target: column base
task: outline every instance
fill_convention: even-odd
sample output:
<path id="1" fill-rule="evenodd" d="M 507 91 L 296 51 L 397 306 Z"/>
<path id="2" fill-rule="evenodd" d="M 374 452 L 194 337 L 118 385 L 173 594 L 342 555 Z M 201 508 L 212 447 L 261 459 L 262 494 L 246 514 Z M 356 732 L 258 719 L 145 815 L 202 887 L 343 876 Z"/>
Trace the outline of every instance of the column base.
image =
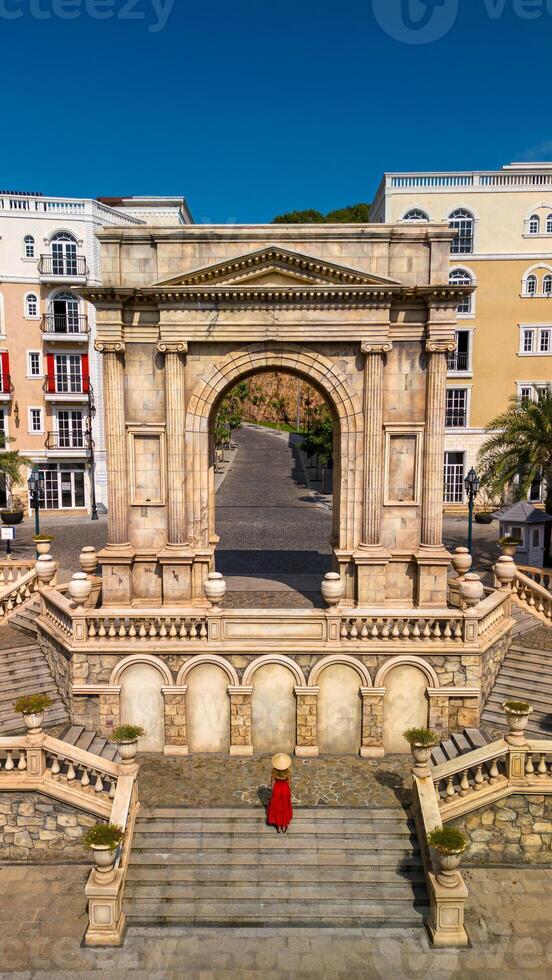
<path id="1" fill-rule="evenodd" d="M 98 561 L 102 568 L 102 605 L 128 605 L 132 600 L 133 593 L 132 584 L 132 570 L 135 557 L 135 550 L 129 545 L 108 545 L 98 553 Z"/>
<path id="2" fill-rule="evenodd" d="M 176 606 L 181 605 L 189 606 L 192 600 L 192 576 L 193 554 L 186 545 L 179 545 L 167 544 L 157 557 L 162 570 L 162 600 L 164 605 Z"/>
<path id="3" fill-rule="evenodd" d="M 386 567 L 391 557 L 390 553 L 380 545 L 361 544 L 353 556 L 356 573 L 356 601 L 360 607 L 373 605 L 380 606 L 385 603 L 386 589 Z"/>
<path id="4" fill-rule="evenodd" d="M 245 746 L 231 745 L 229 751 L 230 756 L 235 756 L 248 757 L 253 755 L 253 746 Z"/>
<path id="5" fill-rule="evenodd" d="M 319 751 L 318 746 L 304 746 L 296 745 L 295 749 L 295 753 L 296 757 L 303 758 L 313 758 L 319 756 Z"/>
<path id="6" fill-rule="evenodd" d="M 163 750 L 163 754 L 167 756 L 187 756 L 189 752 L 188 746 L 172 745 L 165 745 Z"/>
<path id="7" fill-rule="evenodd" d="M 442 546 L 431 546 L 421 544 L 414 557 L 418 567 L 418 577 L 416 593 L 417 606 L 421 608 L 426 607 L 448 607 L 448 568 L 453 556 Z"/>
<path id="8" fill-rule="evenodd" d="M 361 758 L 378 759 L 385 757 L 385 751 L 383 747 L 372 746 L 362 746 L 360 749 L 359 754 Z"/>

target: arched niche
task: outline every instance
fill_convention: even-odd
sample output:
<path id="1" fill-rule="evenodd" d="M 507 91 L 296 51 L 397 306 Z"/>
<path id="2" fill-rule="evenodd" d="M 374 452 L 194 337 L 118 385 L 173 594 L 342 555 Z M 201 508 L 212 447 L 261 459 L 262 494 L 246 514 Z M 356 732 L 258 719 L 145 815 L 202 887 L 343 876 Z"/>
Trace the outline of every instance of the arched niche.
<path id="1" fill-rule="evenodd" d="M 165 744 L 164 701 L 162 689 L 167 681 L 158 667 L 145 659 L 132 661 L 119 672 L 119 682 L 121 686 L 120 699 L 120 716 L 121 724 L 131 724 L 140 726 L 147 732 L 140 740 L 139 745 L 140 751 L 151 752 L 162 752 Z"/>
<path id="2" fill-rule="evenodd" d="M 197 662 L 187 674 L 186 715 L 188 748 L 190 752 L 201 753 L 228 752 L 230 744 L 230 700 L 227 692 L 228 678 L 226 671 L 213 662 Z"/>
<path id="3" fill-rule="evenodd" d="M 320 753 L 337 754 L 351 754 L 358 753 L 362 737 L 362 703 L 360 695 L 362 680 L 357 670 L 348 663 L 338 662 L 327 665 L 320 673 L 317 682 L 319 687 L 318 702 L 318 745 Z"/>

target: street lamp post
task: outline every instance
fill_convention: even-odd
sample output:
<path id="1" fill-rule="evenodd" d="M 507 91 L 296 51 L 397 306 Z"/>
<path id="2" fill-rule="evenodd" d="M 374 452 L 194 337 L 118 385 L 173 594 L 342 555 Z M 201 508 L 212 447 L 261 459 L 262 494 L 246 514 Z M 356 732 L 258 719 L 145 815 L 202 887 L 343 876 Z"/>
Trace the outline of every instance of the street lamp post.
<path id="1" fill-rule="evenodd" d="M 99 520 L 96 498 L 95 477 L 95 466 L 94 443 L 92 429 L 92 421 L 96 411 L 93 389 L 89 381 L 88 388 L 88 416 L 86 422 L 86 436 L 88 444 L 90 467 L 90 489 L 91 511 L 91 521 Z"/>
<path id="2" fill-rule="evenodd" d="M 464 483 L 468 499 L 468 541 L 467 545 L 469 554 L 472 554 L 473 528 L 473 521 L 474 503 L 480 488 L 480 481 L 474 468 L 472 467 L 465 478 Z"/>
<path id="3" fill-rule="evenodd" d="M 40 535 L 40 493 L 43 488 L 44 483 L 44 479 L 38 470 L 33 469 L 28 480 L 28 484 L 30 495 L 30 501 L 31 507 L 34 511 L 35 515 L 35 535 Z"/>

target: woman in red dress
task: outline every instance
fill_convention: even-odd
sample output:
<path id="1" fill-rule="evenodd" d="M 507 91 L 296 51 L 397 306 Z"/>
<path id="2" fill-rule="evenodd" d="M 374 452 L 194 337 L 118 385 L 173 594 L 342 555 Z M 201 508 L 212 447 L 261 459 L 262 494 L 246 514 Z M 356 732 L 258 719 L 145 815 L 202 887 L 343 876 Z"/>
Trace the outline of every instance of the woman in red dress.
<path id="1" fill-rule="evenodd" d="M 285 833 L 292 818 L 291 787 L 291 759 L 286 753 L 278 753 L 272 759 L 272 793 L 267 812 L 267 823 L 276 827 L 278 833 Z"/>

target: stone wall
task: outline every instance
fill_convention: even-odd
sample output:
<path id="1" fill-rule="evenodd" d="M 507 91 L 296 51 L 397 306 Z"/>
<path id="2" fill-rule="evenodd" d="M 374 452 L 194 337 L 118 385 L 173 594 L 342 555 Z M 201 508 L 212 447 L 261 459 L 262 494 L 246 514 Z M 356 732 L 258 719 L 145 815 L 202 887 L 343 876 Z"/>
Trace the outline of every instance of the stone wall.
<path id="1" fill-rule="evenodd" d="M 494 685 L 499 670 L 511 644 L 511 633 L 509 632 L 489 646 L 482 654 L 481 663 L 481 704 L 484 705 Z"/>
<path id="2" fill-rule="evenodd" d="M 82 839 L 89 827 L 101 821 L 61 802 L 53 802 L 46 797 L 36 793 L 14 793 L 0 794 L 0 860 L 5 862 L 20 861 L 35 863 L 57 863 L 64 861 L 92 862 L 89 854 L 82 845 Z"/>
<path id="3" fill-rule="evenodd" d="M 507 864 L 540 864 L 552 865 L 552 796 L 529 796 L 515 795 L 499 801 L 466 816 L 449 822 L 465 833 L 471 841 L 462 863 L 470 865 Z"/>
<path id="4" fill-rule="evenodd" d="M 71 713 L 71 689 L 72 681 L 70 656 L 61 644 L 47 634 L 39 631 L 37 635 L 38 645 L 45 658 L 58 690 L 67 710 Z"/>

